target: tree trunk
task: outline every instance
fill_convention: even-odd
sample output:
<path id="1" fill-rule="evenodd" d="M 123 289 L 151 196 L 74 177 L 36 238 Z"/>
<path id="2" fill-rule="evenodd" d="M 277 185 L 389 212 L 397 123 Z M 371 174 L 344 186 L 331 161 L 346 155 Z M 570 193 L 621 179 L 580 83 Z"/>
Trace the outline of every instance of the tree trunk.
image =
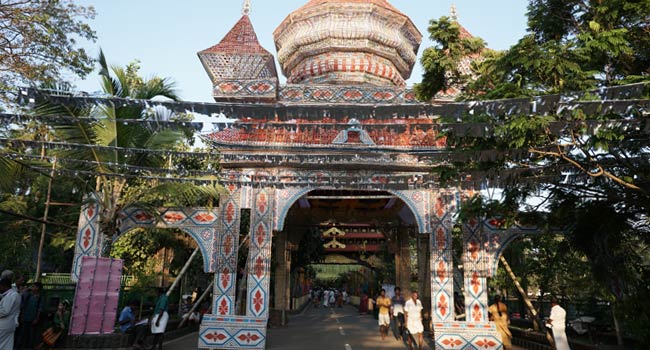
<path id="1" fill-rule="evenodd" d="M 617 338 L 617 344 L 622 347 L 624 345 L 623 342 L 622 332 L 616 315 L 616 302 L 612 303 L 612 315 L 616 334 Z"/>

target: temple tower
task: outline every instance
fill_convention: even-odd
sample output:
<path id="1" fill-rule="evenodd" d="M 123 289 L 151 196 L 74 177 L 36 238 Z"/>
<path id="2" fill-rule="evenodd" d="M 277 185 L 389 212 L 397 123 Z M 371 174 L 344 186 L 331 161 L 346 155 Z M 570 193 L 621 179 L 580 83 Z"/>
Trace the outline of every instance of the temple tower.
<path id="1" fill-rule="evenodd" d="M 277 99 L 278 78 L 273 55 L 260 45 L 255 31 L 249 18 L 250 8 L 250 2 L 246 1 L 242 10 L 243 15 L 233 27 L 218 44 L 199 52 L 198 55 L 213 84 L 213 97 L 218 102 L 232 101 L 249 102 L 271 102 Z"/>
<path id="2" fill-rule="evenodd" d="M 409 18 L 384 0 L 359 1 L 345 0 L 312 0 L 286 17 L 273 34 L 277 49 L 279 62 L 289 84 L 366 84 L 378 86 L 394 86 L 404 88 L 406 80 L 410 77 L 413 67 L 417 60 L 417 52 L 423 36 Z"/>

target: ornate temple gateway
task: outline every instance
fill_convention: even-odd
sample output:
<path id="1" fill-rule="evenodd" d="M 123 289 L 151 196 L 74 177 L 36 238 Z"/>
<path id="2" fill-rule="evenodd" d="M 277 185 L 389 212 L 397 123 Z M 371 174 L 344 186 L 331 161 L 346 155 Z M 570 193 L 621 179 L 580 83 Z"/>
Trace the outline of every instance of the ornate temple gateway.
<path id="1" fill-rule="evenodd" d="M 288 16 L 273 33 L 282 72 L 287 78 L 287 85 L 280 85 L 273 55 L 259 44 L 246 7 L 243 15 L 220 43 L 197 53 L 213 84 L 213 98 L 235 122 L 204 136 L 204 140 L 217 146 L 222 156 L 221 182 L 229 193 L 223 195 L 217 208 L 168 208 L 160 212 L 159 220 L 141 210 L 123 211 L 120 232 L 124 233 L 136 227 L 167 227 L 180 229 L 190 234 L 200 247 L 206 272 L 215 273 L 212 315 L 204 316 L 199 335 L 199 348 L 222 349 L 264 349 L 270 308 L 271 237 L 276 236 L 274 252 L 286 255 L 285 222 L 293 206 L 305 203 L 310 193 L 355 198 L 382 198 L 381 210 L 389 210 L 398 202 L 426 243 L 420 254 L 428 257 L 428 275 L 423 275 L 420 282 L 428 284 L 437 349 L 502 349 L 494 324 L 488 323 L 486 279 L 494 273 L 501 249 L 520 231 L 500 232 L 498 227 L 476 222 L 465 228 L 464 281 L 466 321 L 457 322 L 454 317 L 454 264 L 452 256 L 452 236 L 453 218 L 466 191 L 456 188 L 442 188 L 430 170 L 446 161 L 445 142 L 438 119 L 441 113 L 462 113 L 462 107 L 449 108 L 418 103 L 405 83 L 413 70 L 422 36 L 411 20 L 385 0 L 311 0 Z M 330 252 L 365 249 L 372 250 L 387 237 L 367 222 L 350 222 L 345 232 L 320 226 Z M 81 214 L 73 274 L 78 277 L 82 257 L 101 255 L 102 235 L 98 233 L 98 208 L 91 204 Z M 241 209 L 250 209 L 250 242 L 244 316 L 236 313 L 237 262 Z M 275 289 L 275 308 L 287 309 L 287 299 Z M 286 282 L 287 275 L 276 274 L 276 286 Z"/>
<path id="2" fill-rule="evenodd" d="M 201 329 L 200 347 L 218 348 L 263 348 L 269 301 L 269 282 L 270 238 L 272 231 L 283 232 L 288 212 L 294 204 L 314 191 L 353 195 L 387 194 L 402 202 L 409 211 L 421 235 L 430 235 L 430 277 L 431 305 L 438 347 L 452 349 L 472 348 L 499 349 L 501 345 L 494 326 L 488 323 L 484 245 L 477 244 L 478 227 L 473 228 L 473 250 L 468 262 L 475 258 L 474 268 L 466 269 L 468 322 L 455 322 L 453 312 L 453 265 L 451 253 L 452 217 L 463 194 L 456 188 L 440 188 L 430 172 L 446 143 L 439 130 L 438 116 L 425 113 L 396 115 L 376 112 L 371 116 L 358 110 L 361 105 L 404 105 L 417 103 L 413 92 L 405 87 L 416 61 L 422 35 L 410 19 L 385 0 L 310 0 L 307 4 L 288 15 L 273 33 L 280 67 L 287 80 L 287 85 L 280 86 L 272 55 L 259 44 L 247 11 L 220 43 L 199 53 L 199 57 L 212 81 L 214 101 L 265 104 L 288 109 L 292 113 L 244 116 L 235 123 L 205 136 L 222 152 L 222 167 L 231 173 L 231 197 L 223 200 L 227 213 L 237 213 L 239 208 L 252 208 L 251 231 L 255 234 L 248 261 L 254 267 L 249 275 L 246 317 L 233 316 L 234 295 L 229 283 L 217 282 L 220 293 L 214 299 L 215 315 L 206 318 Z M 346 232 L 334 229 L 321 230 L 329 252 L 357 251 L 362 238 L 366 243 L 363 249 L 374 250 L 385 238 L 381 232 L 348 227 Z M 235 247 L 237 243 L 236 224 L 222 232 L 224 239 L 231 236 Z M 232 270 L 234 266 L 225 266 L 216 275 Z M 322 113 L 300 109 L 322 107 Z M 286 307 L 276 295 L 275 307 Z M 287 244 L 280 238 L 275 244 Z M 217 281 L 231 280 L 220 276 Z"/>

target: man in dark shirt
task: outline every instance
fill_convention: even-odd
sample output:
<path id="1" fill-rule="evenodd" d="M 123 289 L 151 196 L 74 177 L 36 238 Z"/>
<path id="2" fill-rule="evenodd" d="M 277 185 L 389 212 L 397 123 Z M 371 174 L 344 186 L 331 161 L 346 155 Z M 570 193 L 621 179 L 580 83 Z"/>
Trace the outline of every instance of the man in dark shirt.
<path id="1" fill-rule="evenodd" d="M 392 304 L 391 309 L 392 321 L 392 325 L 393 333 L 396 339 L 400 339 L 403 333 L 404 319 L 404 305 L 405 301 L 401 293 L 401 288 L 396 286 L 395 291 L 395 295 L 391 299 Z"/>
<path id="2" fill-rule="evenodd" d="M 24 305 L 21 305 L 21 314 L 20 319 L 22 335 L 21 336 L 21 347 L 23 348 L 30 349 L 34 347 L 36 336 L 40 334 L 39 324 L 42 319 L 43 305 L 43 299 L 41 294 L 42 286 L 41 282 L 34 282 L 31 288 L 31 292 L 26 297 Z"/>

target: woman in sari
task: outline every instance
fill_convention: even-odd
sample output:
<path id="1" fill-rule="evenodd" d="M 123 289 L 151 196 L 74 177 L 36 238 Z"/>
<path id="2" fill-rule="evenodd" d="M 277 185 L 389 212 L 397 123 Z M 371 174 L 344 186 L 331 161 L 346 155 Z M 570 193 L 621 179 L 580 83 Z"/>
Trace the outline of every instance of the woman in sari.
<path id="1" fill-rule="evenodd" d="M 359 313 L 363 315 L 367 314 L 368 312 L 369 298 L 367 293 L 363 293 L 363 294 L 360 300 L 359 309 Z"/>
<path id="2" fill-rule="evenodd" d="M 41 349 L 58 347 L 62 346 L 65 341 L 65 336 L 66 336 L 70 320 L 70 302 L 67 300 L 63 300 L 58 305 L 57 311 L 55 312 L 52 325 L 42 334 L 42 342 L 34 348 L 37 349 Z"/>
<path id="3" fill-rule="evenodd" d="M 507 306 L 501 301 L 501 296 L 497 295 L 495 298 L 495 302 L 488 309 L 490 316 L 490 320 L 495 322 L 497 330 L 501 336 L 502 342 L 505 350 L 509 350 L 512 349 L 512 342 L 511 344 L 512 335 L 508 327 L 509 323 L 509 318 Z"/>

